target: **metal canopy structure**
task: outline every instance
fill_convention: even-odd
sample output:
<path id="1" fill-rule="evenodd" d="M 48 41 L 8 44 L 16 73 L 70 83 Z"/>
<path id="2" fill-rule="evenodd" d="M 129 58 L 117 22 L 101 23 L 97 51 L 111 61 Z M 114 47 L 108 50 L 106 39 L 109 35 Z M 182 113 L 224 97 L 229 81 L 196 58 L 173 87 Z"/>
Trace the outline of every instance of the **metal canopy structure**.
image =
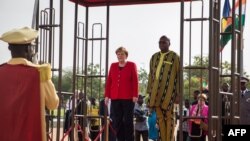
<path id="1" fill-rule="evenodd" d="M 98 6 L 105 6 L 109 5 L 110 6 L 127 5 L 144 4 L 151 4 L 162 3 L 166 3 L 181 2 L 181 0 L 69 0 L 75 3 L 77 3 L 83 6 L 87 6 L 91 7 Z M 191 1 L 189 0 L 184 0 L 187 1 Z"/>
<path id="2" fill-rule="evenodd" d="M 219 141 L 222 139 L 221 134 L 221 120 L 226 119 L 228 124 L 238 124 L 240 120 L 239 105 L 240 87 L 239 83 L 240 81 L 241 65 L 240 61 L 242 55 L 240 51 L 242 43 L 242 27 L 236 30 L 235 22 L 237 16 L 241 17 L 241 11 L 238 16 L 233 11 L 232 18 L 233 27 L 231 32 L 225 33 L 220 33 L 220 20 L 221 2 L 212 0 L 206 1 L 208 5 L 208 15 L 204 16 L 204 0 L 193 1 L 175 0 L 68 0 L 75 3 L 74 28 L 73 59 L 72 92 L 62 92 L 62 74 L 63 30 L 63 0 L 58 0 L 60 3 L 60 14 L 59 23 L 55 23 L 55 12 L 53 0 L 49 0 L 49 8 L 40 11 L 39 2 L 35 4 L 37 13 L 36 20 L 36 26 L 40 31 L 40 50 L 36 50 L 39 54 L 39 60 L 43 62 L 48 62 L 52 64 L 53 74 L 58 72 L 58 94 L 61 100 L 56 117 L 51 114 L 47 114 L 47 131 L 48 139 L 56 138 L 56 141 L 64 140 L 67 135 L 72 141 L 76 140 L 73 132 L 85 132 L 85 130 L 81 131 L 74 131 L 73 129 L 79 124 L 73 120 L 79 118 L 94 118 L 86 115 L 86 105 L 82 115 L 72 114 L 72 130 L 72 134 L 66 134 L 61 132 L 62 127 L 60 122 L 61 118 L 61 112 L 64 108 L 63 101 L 66 96 L 76 96 L 76 90 L 81 89 L 86 95 L 87 89 L 96 89 L 101 93 L 101 89 L 97 88 L 92 88 L 92 80 L 95 78 L 101 81 L 107 76 L 109 60 L 109 26 L 110 6 L 142 4 L 171 3 L 176 2 L 180 2 L 180 77 L 180 91 L 181 101 L 183 100 L 184 91 L 183 77 L 184 71 L 189 73 L 194 70 L 198 70 L 202 79 L 203 72 L 208 73 L 209 99 L 209 117 L 205 117 L 209 120 L 208 131 L 208 137 L 209 141 Z M 220 56 L 221 57 L 223 53 L 219 51 L 220 49 L 219 40 L 222 35 L 232 35 L 231 46 L 231 70 L 230 74 L 223 74 Z M 106 6 L 106 28 L 103 29 L 102 23 L 94 23 L 92 26 L 92 31 L 89 32 L 89 8 L 98 6 Z M 185 55 L 189 55 L 189 61 L 191 59 L 192 49 L 201 49 L 200 55 L 201 63 L 197 66 L 193 66 L 191 61 L 186 65 L 183 61 Z M 231 106 L 229 115 L 223 115 L 221 109 L 222 97 L 227 94 Z M 92 75 L 92 69 L 94 60 L 100 60 L 98 63 L 102 66 L 104 60 L 105 71 L 100 70 L 98 74 Z M 222 92 L 219 87 L 222 82 L 225 77 L 230 81 L 231 88 L 230 92 Z M 199 3 L 200 17 L 192 17 L 192 3 Z M 85 22 L 79 21 L 78 5 L 85 6 L 85 16 L 81 15 L 85 18 Z M 204 49 L 207 45 L 208 55 L 208 66 L 203 66 Z M 203 29 L 206 21 L 208 28 L 207 42 L 204 44 L 204 34 Z M 195 30 L 200 29 L 199 33 L 192 37 L 192 25 L 199 22 L 199 26 L 195 26 Z M 200 41 L 200 47 L 193 47 L 191 42 L 194 38 Z M 59 63 L 55 66 L 55 49 L 59 49 L 58 56 Z M 97 48 L 101 56 L 97 59 L 94 45 L 95 43 L 99 44 Z M 97 26 L 100 28 L 98 37 L 94 35 Z M 55 35 L 59 35 L 58 42 L 58 46 L 55 45 Z M 109 141 L 107 136 L 108 128 L 105 128 L 105 141 Z M 56 118 L 57 123 L 55 134 L 53 120 Z M 180 115 L 180 120 L 193 118 Z M 90 73 L 86 72 L 89 64 L 92 64 Z M 75 100 L 73 100 L 72 107 L 75 112 Z M 185 9 L 185 4 L 189 4 L 189 9 Z M 184 39 L 188 40 L 189 44 L 184 44 Z M 200 91 L 203 88 L 201 78 Z M 189 54 L 183 51 L 188 48 Z M 107 121 L 107 116 L 103 116 L 106 123 Z M 191 13 L 185 15 L 183 11 Z M 106 30 L 104 37 L 102 30 Z M 183 105 L 181 102 L 180 111 Z M 183 131 L 180 127 L 180 134 Z M 191 82 L 189 78 L 189 88 Z M 179 123 L 181 128 L 182 122 Z M 235 0 L 231 1 L 235 4 Z M 91 85 L 87 86 L 89 82 Z M 180 139 L 182 140 L 182 133 Z M 190 94 L 190 89 L 188 93 Z"/>

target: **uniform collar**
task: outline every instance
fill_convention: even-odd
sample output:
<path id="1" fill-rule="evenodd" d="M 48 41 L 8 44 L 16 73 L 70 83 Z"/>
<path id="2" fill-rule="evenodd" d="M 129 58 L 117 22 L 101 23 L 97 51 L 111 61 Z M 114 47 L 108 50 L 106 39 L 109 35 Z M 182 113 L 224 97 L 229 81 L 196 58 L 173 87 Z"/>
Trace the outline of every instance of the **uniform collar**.
<path id="1" fill-rule="evenodd" d="M 39 65 L 36 65 L 24 58 L 14 58 L 10 59 L 7 63 L 7 64 L 14 65 L 22 64 L 25 65 L 37 67 Z"/>

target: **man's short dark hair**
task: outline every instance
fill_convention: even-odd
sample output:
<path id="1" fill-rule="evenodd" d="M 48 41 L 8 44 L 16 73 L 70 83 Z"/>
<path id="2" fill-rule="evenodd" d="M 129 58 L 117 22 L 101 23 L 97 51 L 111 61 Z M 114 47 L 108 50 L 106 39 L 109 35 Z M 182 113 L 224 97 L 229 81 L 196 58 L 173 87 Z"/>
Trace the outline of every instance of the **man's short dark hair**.
<path id="1" fill-rule="evenodd" d="M 170 41 L 170 40 L 166 35 L 164 35 L 159 38 L 161 39 L 165 39 L 169 42 L 169 46 L 171 44 Z"/>
<path id="2" fill-rule="evenodd" d="M 200 92 L 199 90 L 195 90 L 194 93 L 195 94 L 197 95 L 201 93 Z"/>

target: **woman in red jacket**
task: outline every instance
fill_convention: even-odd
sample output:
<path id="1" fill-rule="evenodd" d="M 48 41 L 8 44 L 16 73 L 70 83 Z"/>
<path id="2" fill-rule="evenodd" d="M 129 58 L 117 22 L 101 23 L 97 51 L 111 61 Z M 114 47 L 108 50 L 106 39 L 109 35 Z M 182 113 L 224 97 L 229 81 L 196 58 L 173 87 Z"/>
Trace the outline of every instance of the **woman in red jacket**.
<path id="1" fill-rule="evenodd" d="M 119 47 L 116 51 L 117 59 L 118 57 L 118 62 L 113 63 L 111 64 L 106 84 L 105 95 L 105 104 L 107 105 L 109 101 L 110 98 L 111 100 L 111 107 L 113 111 L 114 122 L 114 126 L 117 134 L 116 134 L 118 141 L 133 141 L 134 139 L 133 111 L 134 107 L 134 106 L 137 101 L 138 97 L 138 77 L 136 64 L 132 62 L 126 60 L 128 56 L 128 54 L 127 50 L 123 47 Z"/>

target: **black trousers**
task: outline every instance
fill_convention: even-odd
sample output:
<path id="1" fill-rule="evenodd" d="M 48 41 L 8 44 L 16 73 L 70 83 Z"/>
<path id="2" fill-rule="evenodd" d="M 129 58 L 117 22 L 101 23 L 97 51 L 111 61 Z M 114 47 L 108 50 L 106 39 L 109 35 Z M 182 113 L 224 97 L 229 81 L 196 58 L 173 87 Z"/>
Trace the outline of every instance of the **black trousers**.
<path id="1" fill-rule="evenodd" d="M 114 127 L 116 131 L 117 140 L 120 141 L 134 141 L 134 132 L 133 115 L 134 105 L 135 105 L 131 98 L 127 100 L 112 100 L 111 102 L 111 106 L 113 110 L 114 126 Z"/>
<path id="2" fill-rule="evenodd" d="M 205 141 L 206 140 L 206 136 L 204 135 L 200 136 L 202 137 L 190 137 L 190 141 Z"/>
<path id="3" fill-rule="evenodd" d="M 144 141 L 148 141 L 148 130 L 141 131 L 135 130 L 135 141 L 141 141 L 140 138 L 141 140 L 141 135 L 143 140 Z"/>
<path id="4" fill-rule="evenodd" d="M 193 122 L 192 123 L 191 125 L 192 127 L 191 135 L 194 135 L 199 136 L 201 131 L 200 130 L 200 125 Z M 201 137 L 190 137 L 190 141 L 205 141 L 206 139 L 206 135 L 202 134 Z"/>
<path id="5" fill-rule="evenodd" d="M 90 132 L 90 136 L 91 140 L 95 140 L 98 134 L 99 134 L 98 130 L 99 132 L 99 126 L 91 126 L 90 129 L 91 127 Z M 100 139 L 96 140 L 99 141 L 100 141 Z"/>
<path id="6" fill-rule="evenodd" d="M 64 129 L 64 133 L 66 133 L 69 129 L 71 126 L 71 110 L 66 110 L 65 116 Z"/>
<path id="7" fill-rule="evenodd" d="M 64 133 L 65 133 L 70 129 L 72 120 L 71 115 L 72 117 L 72 111 L 70 110 L 66 110 L 65 116 L 64 129 Z M 69 134 L 68 136 L 70 141 L 71 140 L 72 140 L 73 135 L 72 134 L 72 130 L 74 129 L 72 129 Z"/>
<path id="8" fill-rule="evenodd" d="M 183 131 L 183 141 L 187 141 L 188 135 L 189 137 L 188 132 L 184 131 Z M 179 134 L 180 131 L 177 131 L 177 139 L 176 137 L 177 141 L 180 141 L 179 138 L 180 135 Z"/>

